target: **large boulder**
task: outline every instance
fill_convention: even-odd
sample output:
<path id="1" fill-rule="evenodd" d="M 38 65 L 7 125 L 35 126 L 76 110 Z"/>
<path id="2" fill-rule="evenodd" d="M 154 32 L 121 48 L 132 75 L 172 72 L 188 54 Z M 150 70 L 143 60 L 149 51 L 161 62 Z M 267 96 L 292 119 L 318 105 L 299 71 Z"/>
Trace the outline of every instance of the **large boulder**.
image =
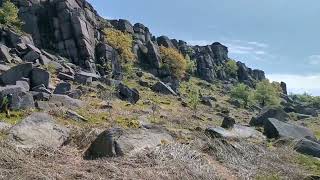
<path id="1" fill-rule="evenodd" d="M 132 129 L 128 130 L 118 129 L 113 129 L 105 131 L 98 136 L 88 149 L 85 154 L 85 159 L 95 159 L 99 158 L 108 157 L 122 156 L 142 150 L 146 148 L 152 148 L 157 146 L 165 142 L 170 142 L 174 139 L 166 132 L 160 129 L 153 128 L 151 129 Z"/>
<path id="2" fill-rule="evenodd" d="M 127 101 L 133 104 L 137 103 L 139 101 L 140 97 L 138 90 L 129 88 L 129 87 L 121 83 L 120 83 L 118 87 L 118 90 L 120 99 Z"/>
<path id="3" fill-rule="evenodd" d="M 17 85 L 7 85 L 9 86 L 1 87 L 0 88 L 0 102 L 2 102 L 2 99 L 8 95 L 8 94 L 12 94 L 12 101 L 11 108 L 14 110 L 28 109 L 33 108 L 35 107 L 34 102 L 33 95 L 25 90 L 25 88 L 21 86 Z"/>
<path id="4" fill-rule="evenodd" d="M 250 122 L 249 124 L 252 126 L 263 126 L 265 121 L 269 120 L 267 119 L 270 118 L 274 118 L 285 122 L 289 120 L 289 115 L 281 108 L 276 108 L 278 107 L 272 108 L 272 107 L 270 108 L 269 107 L 262 109 L 262 110 L 257 117 L 253 117 Z"/>
<path id="5" fill-rule="evenodd" d="M 55 89 L 53 93 L 56 94 L 67 94 L 67 91 L 68 93 L 71 89 L 71 84 L 67 82 L 62 82 L 58 84 Z"/>
<path id="6" fill-rule="evenodd" d="M 157 38 L 157 42 L 159 46 L 163 46 L 167 48 L 175 48 L 175 47 L 171 41 L 167 36 L 161 36 Z"/>
<path id="7" fill-rule="evenodd" d="M 8 47 L 2 44 L 0 44 L 0 62 L 3 61 L 5 63 L 11 63 L 11 62 L 13 58 L 10 54 L 9 51 L 10 51 Z"/>
<path id="8" fill-rule="evenodd" d="M 156 92 L 168 95 L 175 95 L 175 96 L 177 95 L 175 91 L 173 91 L 171 87 L 164 83 L 160 81 L 158 82 L 157 83 L 153 85 L 151 89 Z"/>
<path id="9" fill-rule="evenodd" d="M 120 20 L 112 20 L 111 23 L 115 28 L 121 31 L 126 32 L 132 34 L 134 33 L 134 30 L 132 25 L 128 20 L 122 19 L 118 19 Z"/>
<path id="10" fill-rule="evenodd" d="M 320 144 L 310 140 L 306 139 L 302 139 L 298 141 L 298 142 L 294 147 L 297 152 L 307 155 L 313 156 L 319 158 L 320 158 Z"/>
<path id="11" fill-rule="evenodd" d="M 41 146 L 55 147 L 59 147 L 63 145 L 69 137 L 69 133 L 68 129 L 56 123 L 54 119 L 49 115 L 45 113 L 34 113 L 29 116 L 16 125 L 12 127 L 9 131 L 9 138 L 13 143 L 19 147 L 28 148 L 36 147 Z"/>
<path id="12" fill-rule="evenodd" d="M 31 86 L 32 88 L 43 84 L 46 88 L 48 88 L 50 80 L 50 73 L 47 71 L 43 69 L 39 68 L 34 68 L 33 70 L 32 68 L 31 75 L 31 79 L 30 77 L 31 82 Z"/>
<path id="13" fill-rule="evenodd" d="M 305 127 L 300 126 L 284 122 L 278 120 L 273 118 L 268 118 L 264 123 L 264 134 L 269 138 L 279 138 L 283 137 L 284 138 L 301 139 L 305 138 L 309 139 L 313 141 L 317 141 L 316 137 L 315 136 L 311 130 Z"/>
<path id="14" fill-rule="evenodd" d="M 232 127 L 233 128 L 227 129 L 220 127 L 210 127 L 205 130 L 205 133 L 209 136 L 213 138 L 218 138 L 237 139 L 251 139 L 264 140 L 265 138 L 263 134 L 253 128 L 240 125 L 237 125 L 237 124 Z"/>
<path id="15" fill-rule="evenodd" d="M 6 85 L 15 85 L 17 81 L 23 78 L 24 77 L 28 78 L 31 72 L 33 67 L 32 68 L 32 63 L 26 63 L 24 64 L 18 65 L 11 68 L 7 71 L 0 75 L 0 80 L 1 84 Z"/>
<path id="16" fill-rule="evenodd" d="M 80 108 L 84 106 L 84 102 L 80 100 L 76 99 L 74 99 L 66 95 L 53 94 L 50 99 L 49 102 L 52 103 L 56 104 L 58 106 L 63 106 L 69 109 L 75 109 Z"/>

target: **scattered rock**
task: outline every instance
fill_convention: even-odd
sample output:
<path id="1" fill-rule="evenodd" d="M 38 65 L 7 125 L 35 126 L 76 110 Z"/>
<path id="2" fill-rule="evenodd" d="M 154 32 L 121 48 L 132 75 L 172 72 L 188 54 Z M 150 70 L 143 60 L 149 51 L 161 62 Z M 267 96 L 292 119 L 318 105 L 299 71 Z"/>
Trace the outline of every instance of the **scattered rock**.
<path id="1" fill-rule="evenodd" d="M 12 127 L 9 131 L 9 138 L 13 143 L 19 147 L 28 148 L 38 147 L 39 146 L 58 147 L 62 146 L 64 142 L 68 139 L 69 135 L 69 130 L 66 128 L 56 123 L 54 119 L 49 115 L 45 113 L 34 113 L 29 116 L 16 125 Z"/>
<path id="2" fill-rule="evenodd" d="M 43 84 L 46 88 L 48 88 L 50 80 L 50 76 L 49 72 L 43 69 L 39 68 L 34 68 L 33 70 L 32 68 L 31 75 L 31 87 L 35 87 Z"/>
<path id="3" fill-rule="evenodd" d="M 217 138 L 240 139 L 247 139 L 251 138 L 260 140 L 264 140 L 265 138 L 262 133 L 258 131 L 253 128 L 240 125 L 234 125 L 234 127 L 228 130 L 221 127 L 210 127 L 205 130 L 205 133 L 211 137 L 213 138 Z"/>
<path id="4" fill-rule="evenodd" d="M 130 129 L 126 130 L 120 129 L 113 129 L 105 131 L 99 135 L 95 141 L 91 145 L 85 154 L 85 159 L 95 159 L 105 157 L 111 157 L 128 155 L 128 154 L 140 151 L 146 148 L 151 148 L 161 144 L 165 142 L 170 142 L 173 140 L 171 136 L 163 130 L 155 128 L 148 129 Z"/>
<path id="5" fill-rule="evenodd" d="M 228 117 L 224 117 L 224 119 L 222 123 L 221 127 L 227 129 L 233 128 L 235 124 L 236 123 L 234 118 L 227 116 Z"/>
<path id="6" fill-rule="evenodd" d="M 273 118 L 269 118 L 265 121 L 264 126 L 264 134 L 269 138 L 279 138 L 283 137 L 286 138 L 299 139 L 306 138 L 311 140 L 316 141 L 316 138 L 311 130 L 307 128 L 300 126 L 283 122 Z"/>
<path id="7" fill-rule="evenodd" d="M 0 98 L 2 103 L 2 99 L 9 94 L 12 94 L 12 102 L 11 107 L 13 110 L 17 110 L 34 108 L 34 100 L 32 94 L 26 91 L 23 87 L 15 85 L 7 85 L 9 86 L 1 87 L 0 88 Z"/>
<path id="8" fill-rule="evenodd" d="M 119 97 L 123 100 L 127 101 L 133 104 L 135 104 L 140 98 L 139 92 L 135 89 L 131 89 L 127 86 L 121 83 L 118 87 L 119 91 Z"/>
<path id="9" fill-rule="evenodd" d="M 68 110 L 66 113 L 67 118 L 69 118 L 73 120 L 78 121 L 86 122 L 89 121 L 82 116 L 75 112 L 71 110 Z"/>
<path id="10" fill-rule="evenodd" d="M 157 83 L 153 85 L 151 89 L 156 92 L 168 95 L 170 94 L 171 95 L 175 95 L 175 96 L 177 95 L 176 92 L 173 91 L 171 87 L 160 81 L 158 82 Z"/>
<path id="11" fill-rule="evenodd" d="M 49 101 L 49 102 L 54 103 L 58 105 L 65 106 L 66 108 L 75 109 L 79 108 L 84 106 L 84 104 L 81 100 L 75 99 L 72 98 L 66 95 L 63 95 L 53 94 Z"/>
<path id="12" fill-rule="evenodd" d="M 68 81 L 74 81 L 74 76 L 73 76 L 63 73 L 60 72 L 57 77 L 61 80 Z"/>
<path id="13" fill-rule="evenodd" d="M 249 124 L 252 126 L 263 126 L 265 121 L 269 120 L 267 119 L 270 118 L 274 118 L 279 120 L 285 122 L 289 120 L 289 116 L 283 109 L 279 108 L 264 108 L 256 118 L 254 116 L 251 120 Z"/>
<path id="14" fill-rule="evenodd" d="M 0 60 L 5 62 L 6 63 L 11 63 L 12 59 L 13 59 L 9 52 L 9 48 L 6 46 L 2 44 L 0 44 Z"/>
<path id="15" fill-rule="evenodd" d="M 303 140 L 299 140 L 297 144 L 296 143 L 295 147 L 294 147 L 297 152 L 307 155 L 313 156 L 319 158 L 320 158 L 320 144 L 310 140 L 306 139 L 301 139 Z"/>
<path id="16" fill-rule="evenodd" d="M 31 63 L 25 63 L 27 64 L 23 64 L 15 66 L 11 68 L 7 71 L 0 75 L 0 80 L 3 85 L 15 85 L 17 80 L 18 81 L 24 77 L 28 78 L 33 68 Z"/>
<path id="17" fill-rule="evenodd" d="M 62 82 L 58 84 L 55 89 L 53 93 L 56 94 L 63 94 L 61 95 L 67 94 L 67 91 L 68 93 L 71 89 L 71 84 L 67 82 Z"/>

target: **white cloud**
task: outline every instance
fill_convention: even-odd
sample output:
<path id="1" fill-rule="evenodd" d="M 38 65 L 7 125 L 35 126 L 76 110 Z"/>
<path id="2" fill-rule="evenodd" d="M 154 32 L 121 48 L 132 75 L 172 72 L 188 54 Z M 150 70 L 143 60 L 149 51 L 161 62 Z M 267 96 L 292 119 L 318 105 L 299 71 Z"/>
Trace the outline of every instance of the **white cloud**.
<path id="1" fill-rule="evenodd" d="M 310 94 L 320 96 L 320 85 L 319 87 L 320 81 L 320 74 L 306 75 L 285 74 L 271 74 L 266 77 L 272 81 L 282 82 L 280 81 L 282 81 L 286 83 L 287 85 L 288 91 L 292 93 L 301 94 L 305 92 L 310 93 Z"/>
<path id="2" fill-rule="evenodd" d="M 266 47 L 270 46 L 264 43 L 257 42 L 253 41 L 249 42 L 246 42 L 250 45 L 253 45 L 257 47 L 264 48 L 268 48 Z"/>
<path id="3" fill-rule="evenodd" d="M 312 55 L 308 57 L 308 63 L 311 65 L 320 65 L 320 55 Z"/>
<path id="4" fill-rule="evenodd" d="M 266 52 L 261 50 L 253 52 L 258 55 L 262 55 L 266 54 Z"/>

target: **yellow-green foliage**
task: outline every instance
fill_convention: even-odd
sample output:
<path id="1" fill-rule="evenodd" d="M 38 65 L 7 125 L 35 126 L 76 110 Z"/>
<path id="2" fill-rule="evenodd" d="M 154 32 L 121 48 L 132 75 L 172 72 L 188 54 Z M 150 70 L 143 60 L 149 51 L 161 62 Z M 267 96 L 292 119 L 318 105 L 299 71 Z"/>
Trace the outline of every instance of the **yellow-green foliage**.
<path id="1" fill-rule="evenodd" d="M 16 29 L 16 30 L 20 30 L 23 23 L 22 22 L 19 18 L 18 15 L 19 10 L 13 3 L 8 0 L 5 0 L 3 3 L 3 5 L 0 9 L 0 23 L 1 25 L 10 26 Z"/>
<path id="2" fill-rule="evenodd" d="M 295 162 L 296 163 L 302 166 L 306 170 L 314 175 L 320 175 L 320 161 L 317 159 L 310 156 L 307 156 L 299 154 L 294 160 Z"/>
<path id="3" fill-rule="evenodd" d="M 160 52 L 162 59 L 163 67 L 168 68 L 169 71 L 177 78 L 182 78 L 184 75 L 187 69 L 187 62 L 186 60 L 181 53 L 180 53 L 175 49 L 171 48 L 167 48 L 163 46 L 160 47 Z"/>
<path id="4" fill-rule="evenodd" d="M 249 102 L 251 97 L 252 97 L 252 90 L 246 85 L 242 83 L 240 83 L 233 87 L 230 94 L 231 98 L 236 99 L 246 107 L 247 106 Z"/>
<path id="5" fill-rule="evenodd" d="M 194 111 L 194 115 L 196 115 L 198 107 L 200 103 L 200 100 L 199 89 L 194 86 L 190 85 L 189 88 L 188 98 L 190 106 L 193 110 Z"/>
<path id="6" fill-rule="evenodd" d="M 281 177 L 279 175 L 275 174 L 270 174 L 272 175 L 260 175 L 256 177 L 256 180 L 281 180 Z"/>
<path id="7" fill-rule="evenodd" d="M 257 83 L 256 90 L 254 96 L 255 99 L 260 105 L 265 106 L 278 106 L 280 103 L 280 93 L 278 89 L 271 83 L 267 80 L 260 81 L 262 82 Z"/>
<path id="8" fill-rule="evenodd" d="M 127 129 L 130 128 L 139 128 L 141 127 L 140 123 L 137 119 L 133 118 L 127 118 L 121 117 L 117 117 L 116 119 L 116 123 L 122 127 Z"/>
<path id="9" fill-rule="evenodd" d="M 194 74 L 194 73 L 196 69 L 196 64 L 194 60 L 191 60 L 189 55 L 185 55 L 187 56 L 185 57 L 187 64 L 186 62 L 187 65 L 186 72 L 191 75 Z"/>
<path id="10" fill-rule="evenodd" d="M 9 117 L 7 117 L 5 113 L 0 113 L 0 117 L 1 121 L 8 123 L 12 125 L 14 125 L 20 122 L 26 117 L 29 115 L 29 112 L 25 111 L 12 111 L 10 112 L 11 116 Z"/>
<path id="11" fill-rule="evenodd" d="M 231 60 L 231 59 L 227 61 L 226 66 L 226 73 L 231 76 L 237 76 L 238 67 L 237 64 L 235 60 Z"/>
<path id="12" fill-rule="evenodd" d="M 135 56 L 132 51 L 133 39 L 131 35 L 112 28 L 107 28 L 109 29 L 105 29 L 104 32 L 106 36 L 106 40 L 108 44 L 118 51 L 123 61 L 124 60 L 125 62 L 136 59 L 135 58 Z"/>

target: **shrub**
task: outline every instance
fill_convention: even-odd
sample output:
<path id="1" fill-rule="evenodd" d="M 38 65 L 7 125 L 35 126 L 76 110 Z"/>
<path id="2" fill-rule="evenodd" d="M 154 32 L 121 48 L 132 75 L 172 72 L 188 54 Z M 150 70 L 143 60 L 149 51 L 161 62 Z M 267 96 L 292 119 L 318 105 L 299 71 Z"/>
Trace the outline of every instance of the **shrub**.
<path id="1" fill-rule="evenodd" d="M 188 96 L 189 104 L 193 111 L 195 116 L 197 115 L 198 105 L 199 107 L 200 101 L 199 89 L 191 85 L 190 83 L 189 87 Z"/>
<path id="2" fill-rule="evenodd" d="M 290 95 L 290 97 L 296 101 L 298 101 L 309 106 L 311 106 L 315 108 L 320 108 L 320 97 L 318 96 L 313 96 L 305 92 L 306 93 L 302 94 Z"/>
<path id="3" fill-rule="evenodd" d="M 255 99 L 260 105 L 265 106 L 278 106 L 280 103 L 280 93 L 277 87 L 276 87 L 271 83 L 267 80 L 264 80 L 257 83 L 256 90 L 254 94 L 254 97 Z"/>
<path id="4" fill-rule="evenodd" d="M 232 88 L 231 93 L 231 98 L 233 98 L 239 100 L 242 104 L 243 105 L 246 107 L 249 103 L 249 101 L 252 99 L 250 98 L 252 95 L 252 90 L 246 85 L 242 83 L 241 83 L 237 85 Z"/>
<path id="5" fill-rule="evenodd" d="M 167 68 L 170 72 L 171 74 L 177 78 L 182 78 L 185 73 L 187 69 L 187 62 L 186 60 L 181 53 L 180 53 L 175 49 L 171 48 L 167 48 L 163 46 L 160 47 L 160 52 L 162 59 L 162 63 L 163 63 L 162 67 L 165 68 Z"/>
<path id="6" fill-rule="evenodd" d="M 123 61 L 127 62 L 135 59 L 135 56 L 132 51 L 133 39 L 131 35 L 112 28 L 108 28 L 103 31 L 104 32 L 106 36 L 106 40 L 108 44 L 118 51 Z"/>
<path id="7" fill-rule="evenodd" d="M 187 66 L 186 71 L 188 74 L 193 75 L 196 70 L 196 64 L 194 60 L 191 60 L 189 55 L 185 55 L 187 56 L 185 57 Z"/>
<path id="8" fill-rule="evenodd" d="M 5 0 L 3 3 L 2 7 L 0 9 L 0 24 L 5 26 L 9 26 L 15 28 L 15 30 L 21 30 L 22 24 L 23 24 L 21 20 L 19 19 L 18 14 L 19 10 L 13 3 L 8 0 Z"/>
<path id="9" fill-rule="evenodd" d="M 235 60 L 231 60 L 231 59 L 227 61 L 226 66 L 226 72 L 229 76 L 236 77 L 237 75 L 238 68 L 237 64 Z"/>

